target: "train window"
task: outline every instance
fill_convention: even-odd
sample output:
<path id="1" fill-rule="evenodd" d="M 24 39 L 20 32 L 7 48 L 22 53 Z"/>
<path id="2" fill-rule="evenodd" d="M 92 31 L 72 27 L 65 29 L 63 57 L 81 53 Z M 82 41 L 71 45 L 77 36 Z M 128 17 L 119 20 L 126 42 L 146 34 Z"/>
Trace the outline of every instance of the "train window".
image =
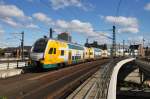
<path id="1" fill-rule="evenodd" d="M 79 59 L 81 59 L 81 56 L 79 56 Z"/>
<path id="2" fill-rule="evenodd" d="M 64 56 L 64 50 L 61 50 L 61 56 Z"/>
<path id="3" fill-rule="evenodd" d="M 75 59 L 77 59 L 77 56 L 75 56 Z"/>
<path id="4" fill-rule="evenodd" d="M 53 48 L 50 48 L 49 53 L 49 54 L 53 54 Z"/>
<path id="5" fill-rule="evenodd" d="M 72 60 L 74 60 L 74 56 L 72 56 Z"/>
<path id="6" fill-rule="evenodd" d="M 39 53 L 44 52 L 48 41 L 47 39 L 41 39 L 37 41 L 36 41 L 34 45 L 33 52 L 35 52 Z"/>
<path id="7" fill-rule="evenodd" d="M 52 54 L 56 54 L 56 48 L 54 48 L 54 53 Z"/>

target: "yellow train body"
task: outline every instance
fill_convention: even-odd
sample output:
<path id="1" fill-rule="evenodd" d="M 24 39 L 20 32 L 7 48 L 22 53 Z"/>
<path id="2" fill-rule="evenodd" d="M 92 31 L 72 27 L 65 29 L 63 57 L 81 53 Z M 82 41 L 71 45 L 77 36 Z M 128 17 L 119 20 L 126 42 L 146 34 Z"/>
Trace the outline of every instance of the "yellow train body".
<path id="1" fill-rule="evenodd" d="M 37 65 L 43 68 L 50 68 L 57 67 L 63 64 L 72 64 L 85 61 L 87 60 L 94 59 L 96 57 L 100 57 L 100 50 L 96 50 L 93 48 L 89 48 L 76 44 L 70 43 L 63 41 L 51 39 L 46 38 L 42 38 L 38 40 L 37 40 L 33 46 L 31 50 L 31 55 L 30 53 L 31 61 L 31 65 Z"/>
<path id="2" fill-rule="evenodd" d="M 42 61 L 44 65 L 45 64 L 55 64 L 64 62 L 65 60 L 62 56 L 61 58 L 62 54 L 61 56 L 62 52 L 65 56 L 67 54 L 67 50 L 68 48 L 67 43 L 54 40 L 49 40 L 47 46 L 46 51 L 45 49 L 44 60 Z M 63 53 L 62 51 L 63 49 Z"/>

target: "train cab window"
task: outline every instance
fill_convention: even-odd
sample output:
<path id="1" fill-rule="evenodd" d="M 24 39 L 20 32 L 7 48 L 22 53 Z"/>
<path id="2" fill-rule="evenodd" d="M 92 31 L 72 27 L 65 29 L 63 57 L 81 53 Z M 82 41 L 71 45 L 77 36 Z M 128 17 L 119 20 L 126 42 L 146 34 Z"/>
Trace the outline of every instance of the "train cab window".
<path id="1" fill-rule="evenodd" d="M 50 54 L 56 54 L 56 48 L 50 48 L 49 53 Z"/>
<path id="2" fill-rule="evenodd" d="M 79 56 L 79 59 L 81 59 L 81 56 Z"/>
<path id="3" fill-rule="evenodd" d="M 72 56 L 72 60 L 74 60 L 74 56 Z"/>
<path id="4" fill-rule="evenodd" d="M 54 48 L 54 53 L 52 54 L 56 54 L 56 48 Z"/>
<path id="5" fill-rule="evenodd" d="M 49 54 L 53 54 L 53 48 L 50 48 L 49 53 Z"/>
<path id="6" fill-rule="evenodd" d="M 61 50 L 61 56 L 64 56 L 64 50 Z"/>
<path id="7" fill-rule="evenodd" d="M 48 42 L 48 39 L 39 39 L 39 40 L 35 42 L 34 46 L 32 51 L 37 53 L 41 53 L 45 52 L 46 47 Z"/>
<path id="8" fill-rule="evenodd" d="M 77 60 L 77 56 L 75 56 L 75 60 Z"/>

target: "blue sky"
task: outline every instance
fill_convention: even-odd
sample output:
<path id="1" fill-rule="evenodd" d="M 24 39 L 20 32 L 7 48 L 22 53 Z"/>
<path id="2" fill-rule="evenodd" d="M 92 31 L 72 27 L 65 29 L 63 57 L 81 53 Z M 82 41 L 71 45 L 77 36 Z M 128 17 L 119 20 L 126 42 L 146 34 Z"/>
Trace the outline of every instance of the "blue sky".
<path id="1" fill-rule="evenodd" d="M 150 22 L 150 0 L 122 0 L 117 18 L 116 15 L 116 11 L 118 4 L 119 0 L 0 0 L 0 47 L 13 46 L 18 46 L 20 43 L 20 39 L 19 41 L 20 35 L 15 33 L 19 33 L 23 31 L 25 32 L 25 45 L 32 45 L 36 39 L 44 36 L 42 35 L 48 35 L 49 28 L 52 27 L 56 31 L 53 37 L 56 37 L 59 33 L 67 31 L 71 34 L 73 38 L 73 42 L 76 42 L 81 44 L 85 43 L 87 37 L 89 37 L 90 41 L 96 40 L 100 43 L 110 43 L 112 41 L 101 35 L 106 35 L 111 36 L 113 31 L 108 31 L 106 30 L 111 29 L 113 24 L 115 23 L 117 28 L 117 43 L 121 43 L 123 39 L 127 42 L 126 43 L 132 42 L 140 43 L 144 36 L 145 39 L 148 45 L 149 39 L 150 27 L 149 29 Z"/>

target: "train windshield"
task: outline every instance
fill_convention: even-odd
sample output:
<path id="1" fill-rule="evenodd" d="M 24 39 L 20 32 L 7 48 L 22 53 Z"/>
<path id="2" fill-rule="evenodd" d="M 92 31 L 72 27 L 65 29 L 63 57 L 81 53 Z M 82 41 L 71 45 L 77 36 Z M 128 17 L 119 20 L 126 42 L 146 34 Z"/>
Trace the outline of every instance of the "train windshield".
<path id="1" fill-rule="evenodd" d="M 48 39 L 41 39 L 37 41 L 36 41 L 34 45 L 33 52 L 40 53 L 44 52 L 48 41 Z"/>

